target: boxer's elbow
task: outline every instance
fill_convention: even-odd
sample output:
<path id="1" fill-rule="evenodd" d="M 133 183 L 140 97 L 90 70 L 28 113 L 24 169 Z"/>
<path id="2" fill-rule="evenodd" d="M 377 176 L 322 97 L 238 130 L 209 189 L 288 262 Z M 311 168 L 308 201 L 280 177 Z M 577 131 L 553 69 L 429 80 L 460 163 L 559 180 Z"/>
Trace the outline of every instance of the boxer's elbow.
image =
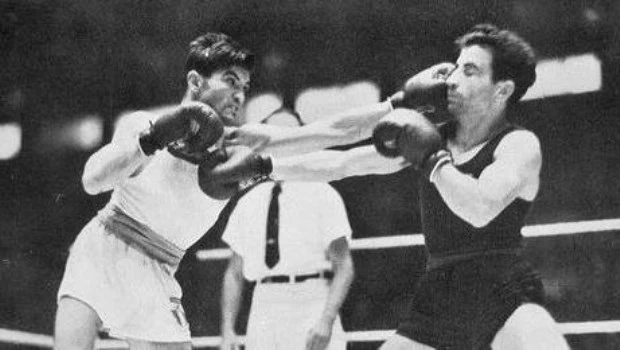
<path id="1" fill-rule="evenodd" d="M 460 216 L 471 225 L 476 228 L 481 228 L 486 226 L 492 222 L 499 214 L 502 210 L 499 210 L 499 204 L 493 201 L 482 201 L 484 202 L 474 203 L 470 202 L 464 211 L 463 215 Z"/>
<path id="2" fill-rule="evenodd" d="M 501 187 L 493 186 L 493 184 L 481 185 L 475 195 L 467 197 L 471 206 L 472 213 L 470 221 L 474 227 L 479 228 L 489 225 L 496 218 L 516 199 L 520 187 L 518 186 L 516 181 L 514 181 L 515 185 L 511 186 L 506 185 Z"/>
<path id="3" fill-rule="evenodd" d="M 453 213 L 461 219 L 466 222 L 473 227 L 478 229 L 484 227 L 489 224 L 493 219 L 485 216 L 479 212 L 474 210 L 471 207 L 466 209 L 456 210 L 452 209 Z"/>
<path id="4" fill-rule="evenodd" d="M 474 216 L 466 220 L 472 225 L 472 226 L 479 229 L 484 227 L 488 225 L 492 220 L 491 218 L 478 217 Z"/>
<path id="5" fill-rule="evenodd" d="M 104 191 L 104 187 L 102 181 L 96 176 L 91 172 L 85 171 L 83 175 L 81 180 L 83 188 L 87 194 L 92 195 L 96 195 Z"/>
<path id="6" fill-rule="evenodd" d="M 109 190 L 113 187 L 110 185 L 111 180 L 108 173 L 102 169 L 99 169 L 90 162 L 87 162 L 83 173 L 81 178 L 82 186 L 86 193 L 90 195 L 96 195 Z"/>
<path id="7" fill-rule="evenodd" d="M 95 186 L 95 184 L 93 182 L 83 178 L 82 181 L 82 186 L 85 192 L 90 195 L 95 195 L 100 193 L 101 192 L 99 187 Z"/>

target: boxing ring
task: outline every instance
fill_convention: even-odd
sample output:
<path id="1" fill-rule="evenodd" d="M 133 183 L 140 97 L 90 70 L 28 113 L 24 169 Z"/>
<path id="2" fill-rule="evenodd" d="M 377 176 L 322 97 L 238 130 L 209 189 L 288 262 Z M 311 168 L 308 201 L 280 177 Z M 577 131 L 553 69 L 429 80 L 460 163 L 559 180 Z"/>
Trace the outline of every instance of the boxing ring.
<path id="1" fill-rule="evenodd" d="M 526 226 L 522 229 L 522 233 L 525 238 L 584 234 L 593 234 L 612 231 L 620 231 L 620 219 L 605 219 L 599 220 L 583 221 Z M 423 234 L 415 234 L 358 239 L 353 239 L 351 243 L 351 250 L 361 250 L 395 248 L 424 245 L 424 239 Z M 0 349 L 5 344 L 43 348 L 53 348 L 53 339 L 51 335 L 38 334 L 16 330 L 0 328 Z M 613 333 L 620 333 L 620 320 L 608 320 L 606 321 L 565 322 L 558 323 L 559 330 L 565 335 L 569 335 Z M 346 333 L 347 342 L 381 342 L 393 334 L 395 330 L 366 330 L 362 331 L 350 331 Z M 195 257 L 200 261 L 206 261 L 227 259 L 232 253 L 227 249 L 198 250 Z M 193 348 L 214 348 L 218 346 L 221 340 L 220 336 L 198 336 L 192 338 Z M 96 349 L 127 349 L 128 347 L 124 341 L 106 339 L 97 341 Z M 243 337 L 239 338 L 243 343 Z"/>

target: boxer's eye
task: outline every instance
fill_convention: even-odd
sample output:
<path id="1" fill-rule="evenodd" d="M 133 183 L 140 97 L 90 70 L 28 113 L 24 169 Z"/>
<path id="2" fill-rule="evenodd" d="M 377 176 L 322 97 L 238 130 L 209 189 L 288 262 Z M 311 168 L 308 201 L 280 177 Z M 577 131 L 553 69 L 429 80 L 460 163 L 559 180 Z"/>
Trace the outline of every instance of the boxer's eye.
<path id="1" fill-rule="evenodd" d="M 237 82 L 234 78 L 230 77 L 225 77 L 224 80 L 227 84 L 234 88 L 236 88 Z"/>
<path id="2" fill-rule="evenodd" d="M 466 76 L 471 76 L 479 74 L 480 71 L 479 70 L 476 66 L 470 64 L 466 64 L 464 67 L 463 74 Z"/>

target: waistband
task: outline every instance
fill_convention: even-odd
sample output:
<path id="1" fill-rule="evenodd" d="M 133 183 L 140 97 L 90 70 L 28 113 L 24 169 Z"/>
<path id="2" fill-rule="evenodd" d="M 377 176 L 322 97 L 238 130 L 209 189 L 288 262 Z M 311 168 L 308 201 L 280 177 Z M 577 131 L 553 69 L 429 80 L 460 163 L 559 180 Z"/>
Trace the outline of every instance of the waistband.
<path id="1" fill-rule="evenodd" d="M 137 248 L 150 257 L 156 260 L 167 264 L 173 267 L 177 267 L 186 252 L 155 232 L 147 226 L 137 221 L 129 216 L 116 206 L 110 205 L 99 211 L 97 217 L 107 230 L 128 244 Z"/>
<path id="2" fill-rule="evenodd" d="M 443 255 L 439 254 L 430 254 L 427 260 L 426 269 L 430 270 L 460 262 L 473 259 L 497 255 L 512 255 L 517 256 L 521 254 L 521 248 L 505 248 L 503 249 L 492 249 L 488 250 L 471 252 L 452 254 L 447 254 Z"/>
<path id="3" fill-rule="evenodd" d="M 299 283 L 311 279 L 326 279 L 328 280 L 332 279 L 334 275 L 332 271 L 325 270 L 311 274 L 291 275 L 278 275 L 268 276 L 260 279 L 259 283 Z"/>

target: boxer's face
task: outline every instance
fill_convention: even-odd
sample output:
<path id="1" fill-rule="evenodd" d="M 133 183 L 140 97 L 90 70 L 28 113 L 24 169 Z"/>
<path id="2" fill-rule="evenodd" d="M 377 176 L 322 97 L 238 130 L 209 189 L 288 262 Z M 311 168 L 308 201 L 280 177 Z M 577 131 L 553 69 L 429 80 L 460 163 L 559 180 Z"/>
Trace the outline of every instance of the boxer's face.
<path id="1" fill-rule="evenodd" d="M 250 73 L 247 69 L 237 66 L 233 66 L 228 68 L 215 71 L 208 77 L 202 76 L 202 82 L 193 95 L 193 99 L 208 104 L 220 114 L 225 125 L 230 126 L 239 126 L 242 122 L 241 110 L 246 98 L 246 94 L 249 90 L 250 78 Z"/>
<path id="2" fill-rule="evenodd" d="M 493 56 L 490 49 L 476 45 L 472 45 L 462 49 L 456 63 L 457 67 L 453 73 L 447 78 L 448 90 L 448 109 L 456 117 L 465 115 L 485 113 L 490 110 L 491 106 L 494 102 L 494 96 L 497 89 L 492 79 L 492 62 Z"/>

